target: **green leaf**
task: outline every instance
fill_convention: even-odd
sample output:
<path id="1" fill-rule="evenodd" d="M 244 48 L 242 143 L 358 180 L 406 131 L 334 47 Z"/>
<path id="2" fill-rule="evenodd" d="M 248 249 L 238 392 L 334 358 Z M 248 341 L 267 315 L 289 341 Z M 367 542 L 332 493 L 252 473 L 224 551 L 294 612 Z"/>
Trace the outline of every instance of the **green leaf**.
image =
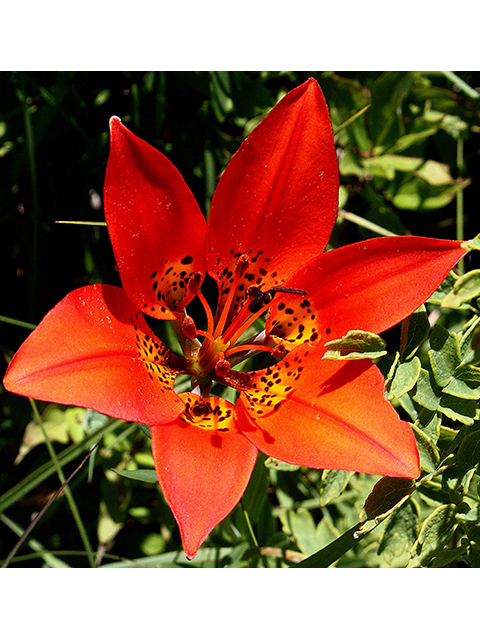
<path id="1" fill-rule="evenodd" d="M 406 360 L 412 357 L 416 352 L 420 345 L 424 342 L 428 335 L 430 330 L 430 326 L 425 306 L 423 304 L 420 308 L 402 322 L 401 328 L 400 349 L 402 360 Z"/>
<path id="2" fill-rule="evenodd" d="M 477 430 L 465 436 L 460 445 L 457 454 L 457 458 L 456 465 L 460 473 L 466 473 L 467 471 L 476 467 L 480 464 L 480 430 Z"/>
<path id="3" fill-rule="evenodd" d="M 322 474 L 320 493 L 320 506 L 325 506 L 333 500 L 339 497 L 344 490 L 353 474 L 353 472 L 338 470 L 324 470 Z"/>
<path id="4" fill-rule="evenodd" d="M 426 566 L 441 550 L 453 532 L 453 528 L 455 524 L 456 504 L 446 504 L 438 507 L 427 517 L 422 526 L 418 537 L 411 550 L 411 559 L 408 565 L 410 567 L 415 567 Z"/>
<path id="5" fill-rule="evenodd" d="M 436 384 L 432 374 L 428 371 L 422 368 L 419 375 L 417 382 L 412 391 L 412 399 L 423 407 L 431 411 L 437 411 L 441 397 L 441 391 Z"/>
<path id="6" fill-rule="evenodd" d="M 430 342 L 431 348 L 428 352 L 429 359 L 436 382 L 441 388 L 449 383 L 453 375 L 455 370 L 461 363 L 460 343 L 457 335 L 453 333 L 449 333 L 446 329 L 439 325 L 435 325 L 430 338 Z"/>
<path id="7" fill-rule="evenodd" d="M 422 408 L 415 421 L 415 426 L 423 431 L 433 443 L 437 442 L 440 435 L 441 418 L 437 412 Z"/>
<path id="8" fill-rule="evenodd" d="M 378 550 L 378 553 L 383 555 L 387 563 L 391 565 L 395 558 L 404 554 L 414 543 L 418 535 L 420 519 L 420 510 L 418 505 L 412 498 L 397 509 L 386 522 Z"/>
<path id="9" fill-rule="evenodd" d="M 148 483 L 158 483 L 157 476 L 155 470 L 149 469 L 126 470 L 112 469 L 116 474 L 136 481 L 140 481 Z"/>
<path id="10" fill-rule="evenodd" d="M 447 308 L 457 309 L 473 298 L 480 296 L 480 269 L 475 269 L 459 277 L 455 282 L 452 290 L 446 295 L 441 304 L 442 307 Z"/>
<path id="11" fill-rule="evenodd" d="M 407 180 L 394 192 L 391 188 L 388 194 L 394 206 L 400 209 L 411 210 L 429 210 L 441 208 L 450 203 L 455 197 L 457 193 L 465 188 L 470 184 L 470 180 L 461 180 L 457 181 L 452 184 L 442 185 L 431 185 L 418 176 L 413 176 L 411 179 Z"/>
<path id="12" fill-rule="evenodd" d="M 442 396 L 438 405 L 438 410 L 449 418 L 460 422 L 466 425 L 472 425 L 475 419 L 479 419 L 479 412 L 477 404 L 477 401 L 457 397 L 446 394 Z"/>
<path id="13" fill-rule="evenodd" d="M 433 473 L 438 466 L 440 459 L 440 455 L 437 448 L 434 443 L 425 432 L 422 431 L 419 427 L 414 424 L 412 426 L 415 437 L 420 458 L 420 463 L 422 468 L 429 473 Z"/>
<path id="14" fill-rule="evenodd" d="M 416 355 L 412 359 L 407 361 L 398 363 L 395 369 L 393 376 L 389 379 L 388 390 L 388 398 L 400 398 L 414 387 L 419 377 L 421 369 L 421 361 Z"/>
<path id="15" fill-rule="evenodd" d="M 264 463 L 265 467 L 278 471 L 295 471 L 299 469 L 299 465 L 292 465 L 288 463 L 278 460 L 272 457 L 268 457 Z"/>
<path id="16" fill-rule="evenodd" d="M 386 343 L 381 337 L 373 333 L 357 330 L 351 330 L 343 338 L 327 342 L 325 346 L 329 349 L 323 357 L 326 359 L 335 360 L 362 359 L 376 359 L 388 354 L 385 349 Z"/>
<path id="17" fill-rule="evenodd" d="M 285 525 L 285 529 L 291 533 L 295 539 L 295 541 L 301 551 L 306 554 L 314 553 L 321 545 L 329 542 L 335 535 L 331 528 L 325 527 L 327 519 L 322 519 L 317 527 L 310 511 L 304 508 L 300 508 L 294 511 L 290 510 L 281 514 L 281 518 Z"/>
<path id="18" fill-rule="evenodd" d="M 470 240 L 463 242 L 461 246 L 469 251 L 476 250 L 480 250 L 480 234 L 477 235 L 477 236 Z"/>
<path id="19" fill-rule="evenodd" d="M 399 503 L 412 493 L 415 488 L 415 484 L 413 480 L 406 478 L 401 478 L 383 477 L 375 485 L 366 500 L 360 515 L 362 522 L 370 520 L 374 520 L 387 513 Z"/>
<path id="20" fill-rule="evenodd" d="M 454 372 L 453 376 L 449 383 L 444 387 L 443 392 L 460 398 L 476 400 L 480 399 L 480 368 L 472 365 L 460 365 Z"/>

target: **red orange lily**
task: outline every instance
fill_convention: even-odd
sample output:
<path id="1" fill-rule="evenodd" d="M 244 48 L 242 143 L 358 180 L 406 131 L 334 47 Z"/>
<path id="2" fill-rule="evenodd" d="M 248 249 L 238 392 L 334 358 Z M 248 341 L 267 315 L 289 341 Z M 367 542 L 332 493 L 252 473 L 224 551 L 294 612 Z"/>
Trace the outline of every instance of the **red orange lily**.
<path id="1" fill-rule="evenodd" d="M 89 407 L 114 417 L 150 425 L 153 456 L 160 486 L 178 522 L 186 556 L 192 558 L 208 534 L 238 503 L 249 481 L 258 451 L 296 465 L 414 478 L 420 474 L 419 460 L 413 432 L 385 399 L 383 376 L 371 360 L 335 361 L 324 359 L 327 341 L 344 336 L 351 329 L 379 333 L 399 322 L 424 302 L 466 252 L 459 242 L 413 237 L 373 239 L 324 252 L 337 215 L 338 177 L 333 135 L 327 106 L 317 82 L 312 78 L 286 95 L 241 145 L 218 182 L 207 223 L 182 176 L 165 156 L 129 131 L 116 116 L 110 120 L 111 144 L 105 183 L 105 215 L 123 286 L 93 285 L 74 290 L 49 312 L 12 359 L 3 382 L 7 390 L 46 401 Z M 162 343 L 148 325 L 144 316 L 172 322 L 179 342 L 178 354 Z M 218 304 L 214 316 L 200 288 L 208 273 L 218 284 Z M 259 370 L 242 369 L 245 359 L 268 351 L 273 364 Z M 197 297 L 206 310 L 202 329 L 188 314 L 186 308 Z M 191 390 L 177 394 L 175 380 L 179 374 L 190 375 Z M 217 393 L 220 384 L 235 389 L 238 395 L 234 405 Z M 269 311 L 264 330 L 255 330 L 257 319 Z"/>

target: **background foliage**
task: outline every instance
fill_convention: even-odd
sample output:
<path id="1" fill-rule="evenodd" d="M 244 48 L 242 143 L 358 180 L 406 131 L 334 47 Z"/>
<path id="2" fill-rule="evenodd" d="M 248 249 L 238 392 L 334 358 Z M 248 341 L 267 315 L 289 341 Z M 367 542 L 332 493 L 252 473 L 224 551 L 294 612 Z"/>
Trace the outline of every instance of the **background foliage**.
<path id="1" fill-rule="evenodd" d="M 413 423 L 422 461 L 422 478 L 416 483 L 343 472 L 296 468 L 260 457 L 242 503 L 213 531 L 193 562 L 185 561 L 176 524 L 153 478 L 153 466 L 147 430 L 79 408 L 35 403 L 2 390 L 0 434 L 0 558 L 11 566 L 297 566 L 387 567 L 392 566 L 480 566 L 479 468 L 480 456 L 478 299 L 480 295 L 479 254 L 473 251 L 424 307 L 386 335 L 388 354 L 378 362 L 386 378 L 388 396 L 404 418 Z M 57 224 L 58 220 L 103 222 L 102 191 L 108 151 L 108 120 L 118 114 L 133 131 L 165 153 L 178 168 L 206 212 L 219 175 L 243 139 L 283 94 L 311 76 L 318 78 L 329 105 L 336 138 L 340 172 L 340 212 L 331 243 L 331 248 L 377 235 L 412 234 L 447 238 L 472 238 L 480 232 L 477 213 L 480 116 L 480 78 L 473 73 L 393 72 L 111 72 L 0 72 L 0 232 L 7 241 L 1 254 L 2 292 L 1 338 L 4 368 L 31 328 L 70 290 L 94 282 L 120 284 L 106 228 L 100 226 Z M 20 548 L 11 553 L 35 513 L 46 511 Z M 55 493 L 90 451 L 91 455 L 55 501 Z"/>

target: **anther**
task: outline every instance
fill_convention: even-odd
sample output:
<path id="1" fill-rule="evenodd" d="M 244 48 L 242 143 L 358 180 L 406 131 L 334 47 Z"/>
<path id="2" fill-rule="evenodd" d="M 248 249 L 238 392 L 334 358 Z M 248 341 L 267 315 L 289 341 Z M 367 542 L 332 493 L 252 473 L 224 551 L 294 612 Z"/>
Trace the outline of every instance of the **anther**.
<path id="1" fill-rule="evenodd" d="M 273 286 L 269 291 L 272 295 L 273 296 L 276 292 L 283 293 L 287 293 L 303 295 L 307 295 L 307 292 L 303 290 L 290 287 L 278 286 Z"/>
<path id="2" fill-rule="evenodd" d="M 182 331 L 186 338 L 193 340 L 197 338 L 198 334 L 194 320 L 189 316 L 185 316 L 182 323 Z"/>
<path id="3" fill-rule="evenodd" d="M 248 308 L 251 313 L 255 313 L 272 300 L 272 294 L 269 292 L 262 292 L 260 288 L 255 286 L 250 286 L 246 291 L 247 295 L 251 299 L 248 305 Z"/>
<path id="4" fill-rule="evenodd" d="M 219 357 L 215 365 L 215 372 L 217 376 L 223 378 L 227 375 L 230 370 L 230 363 L 225 358 L 224 354 L 220 351 Z"/>

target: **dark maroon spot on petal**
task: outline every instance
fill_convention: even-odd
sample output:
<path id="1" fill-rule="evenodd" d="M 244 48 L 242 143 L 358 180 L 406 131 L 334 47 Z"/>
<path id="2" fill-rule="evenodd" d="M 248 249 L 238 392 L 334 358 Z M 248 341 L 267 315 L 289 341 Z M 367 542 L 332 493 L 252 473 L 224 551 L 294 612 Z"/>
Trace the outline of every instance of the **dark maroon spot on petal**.
<path id="1" fill-rule="evenodd" d="M 193 262 L 193 257 L 191 256 L 186 256 L 181 260 L 181 264 L 185 265 L 190 264 Z"/>

